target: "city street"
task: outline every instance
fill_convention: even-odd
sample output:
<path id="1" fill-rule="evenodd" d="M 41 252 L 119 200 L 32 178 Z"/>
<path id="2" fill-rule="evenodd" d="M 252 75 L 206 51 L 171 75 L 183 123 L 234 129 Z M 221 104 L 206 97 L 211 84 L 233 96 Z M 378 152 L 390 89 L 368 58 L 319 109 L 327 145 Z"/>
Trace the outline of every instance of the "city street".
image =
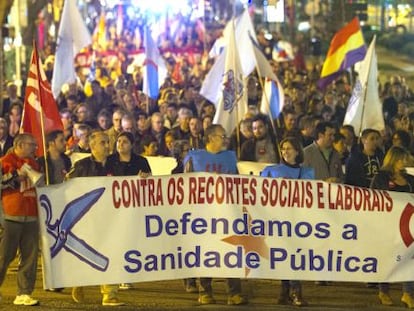
<path id="1" fill-rule="evenodd" d="M 385 82 L 390 77 L 397 74 L 403 76 L 406 80 L 408 84 L 411 88 L 414 88 L 414 61 L 406 56 L 401 55 L 397 52 L 390 51 L 382 47 L 377 47 L 376 49 L 378 61 L 379 73 L 381 82 Z"/>
<path id="2" fill-rule="evenodd" d="M 246 306 L 235 307 L 226 305 L 226 294 L 223 280 L 215 280 L 213 284 L 215 297 L 217 301 L 217 305 L 200 306 L 197 302 L 197 294 L 185 292 L 181 280 L 140 283 L 135 283 L 133 289 L 120 291 L 118 297 L 128 305 L 120 307 L 101 307 L 101 297 L 98 286 L 84 288 L 87 301 L 83 304 L 76 304 L 71 297 L 71 289 L 65 289 L 60 293 L 44 291 L 42 288 L 41 267 L 38 271 L 38 278 L 33 297 L 40 300 L 40 306 L 33 307 L 37 310 L 106 310 L 110 309 L 125 310 L 231 310 L 235 309 L 264 311 L 277 310 L 294 310 L 298 307 L 275 305 L 281 282 L 274 280 L 243 280 L 243 293 L 249 297 L 250 304 Z M 304 310 L 383 310 L 392 311 L 401 310 L 404 306 L 400 303 L 401 293 L 401 284 L 393 284 L 391 293 L 396 306 L 386 307 L 379 305 L 376 288 L 368 288 L 364 283 L 333 283 L 328 286 L 318 286 L 311 282 L 303 282 L 304 296 L 310 305 L 299 309 Z M 1 289 L 3 298 L 0 304 L 0 310 L 22 310 L 30 307 L 13 306 L 13 301 L 16 289 L 16 270 L 13 266 L 9 271 L 5 282 Z M 71 273 L 69 268 L 67 273 Z"/>
<path id="3" fill-rule="evenodd" d="M 100 304 L 102 298 L 98 286 L 89 287 L 85 288 L 87 300 L 85 304 L 76 304 L 71 297 L 71 289 L 65 289 L 60 293 L 44 291 L 42 284 L 41 268 L 39 265 L 36 287 L 32 297 L 40 300 L 40 306 L 35 307 L 35 310 L 107 310 L 111 309 L 128 310 L 236 310 L 234 309 L 267 311 L 274 310 L 295 310 L 297 307 L 275 305 L 280 288 L 280 282 L 276 280 L 267 280 L 259 279 L 243 281 L 243 293 L 249 297 L 250 305 L 238 307 L 226 305 L 226 294 L 223 280 L 215 280 L 213 286 L 217 305 L 200 306 L 197 302 L 197 294 L 184 292 L 182 280 L 139 283 L 135 283 L 133 289 L 119 292 L 119 298 L 128 305 L 120 307 L 104 307 Z M 364 283 L 344 283 L 335 282 L 327 286 L 318 286 L 311 282 L 303 282 L 303 290 L 305 299 L 309 302 L 309 306 L 300 308 L 303 310 L 327 310 L 331 311 L 344 310 L 385 310 L 390 311 L 403 310 L 404 306 L 400 301 L 401 295 L 401 284 L 393 284 L 391 292 L 395 305 L 390 307 L 380 306 L 377 296 L 377 289 L 369 288 Z M 380 72 L 384 80 L 394 74 L 400 74 L 408 78 L 413 75 L 414 66 L 410 59 L 397 56 L 380 48 L 377 50 L 379 67 L 385 67 L 389 70 Z M 9 271 L 5 281 L 0 291 L 3 297 L 0 303 L 0 310 L 22 310 L 30 307 L 13 306 L 13 302 L 16 292 L 16 265 L 14 264 Z M 69 267 L 66 273 L 72 273 Z"/>

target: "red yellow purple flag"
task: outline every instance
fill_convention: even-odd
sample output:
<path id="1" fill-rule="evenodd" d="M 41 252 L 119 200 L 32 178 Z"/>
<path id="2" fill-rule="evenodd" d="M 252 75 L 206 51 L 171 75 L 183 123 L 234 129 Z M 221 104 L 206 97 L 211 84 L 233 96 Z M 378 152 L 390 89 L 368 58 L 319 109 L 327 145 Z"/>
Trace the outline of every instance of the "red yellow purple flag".
<path id="1" fill-rule="evenodd" d="M 363 60 L 366 54 L 367 49 L 365 43 L 362 32 L 359 25 L 359 20 L 355 17 L 352 21 L 338 31 L 334 36 L 332 40 L 324 63 L 322 69 L 320 79 L 318 82 L 318 86 L 323 89 L 340 75 L 342 71 L 350 67 L 356 63 Z"/>

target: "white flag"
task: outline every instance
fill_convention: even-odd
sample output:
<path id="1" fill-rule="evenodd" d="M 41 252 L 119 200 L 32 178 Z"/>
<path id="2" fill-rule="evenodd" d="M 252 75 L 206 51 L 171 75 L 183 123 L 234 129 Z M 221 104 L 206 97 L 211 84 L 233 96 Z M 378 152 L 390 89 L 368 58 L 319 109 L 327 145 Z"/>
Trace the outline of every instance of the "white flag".
<path id="1" fill-rule="evenodd" d="M 167 76 L 168 71 L 164 60 L 160 53 L 158 48 L 152 37 L 148 26 L 145 24 L 144 31 L 144 41 L 145 55 L 143 81 L 143 92 L 148 95 L 149 98 L 156 99 L 158 98 L 160 88 L 164 82 Z"/>
<path id="2" fill-rule="evenodd" d="M 378 73 L 377 58 L 375 48 L 376 37 L 374 36 L 364 59 L 360 65 L 359 75 L 349 102 L 344 120 L 344 125 L 352 125 L 357 133 L 360 134 L 365 129 L 370 128 L 378 130 L 382 130 L 385 128 L 381 102 L 378 91 Z"/>
<path id="3" fill-rule="evenodd" d="M 257 67 L 262 77 L 266 77 L 272 80 L 277 80 L 268 61 L 261 51 L 258 45 L 253 25 L 247 10 L 245 10 L 243 14 L 236 19 L 235 26 L 231 24 L 233 21 L 229 22 L 224 31 L 225 44 L 228 44 L 230 36 L 235 36 L 243 77 L 249 76 L 255 69 Z M 220 93 L 221 77 L 223 76 L 225 64 L 225 55 L 227 47 L 225 47 L 223 52 L 218 56 L 212 68 L 211 68 L 203 82 L 200 94 L 216 105 L 221 97 Z"/>
<path id="4" fill-rule="evenodd" d="M 216 113 L 213 122 L 215 124 L 221 124 L 226 130 L 227 134 L 230 134 L 245 114 L 247 110 L 247 104 L 242 100 L 243 96 L 243 76 L 238 51 L 235 45 L 235 38 L 234 32 L 227 36 L 228 40 L 225 51 L 225 58 L 224 73 L 222 78 L 221 91 L 222 92 L 220 100 L 216 108 Z"/>
<path id="5" fill-rule="evenodd" d="M 91 44 L 92 43 L 91 36 L 76 6 L 76 1 L 68 0 L 64 2 L 64 3 L 58 36 L 53 74 L 52 83 L 52 91 L 55 98 L 59 95 L 62 85 L 66 83 L 72 83 L 76 81 L 76 76 L 74 59 L 81 49 Z"/>
<path id="6" fill-rule="evenodd" d="M 251 47 L 251 37 L 257 44 L 253 22 L 252 24 L 247 8 L 243 13 L 243 14 L 236 18 L 235 25 L 233 25 L 233 20 L 229 21 L 223 31 L 223 36 L 217 39 L 209 53 L 210 58 L 217 57 L 224 52 L 225 47 L 231 35 L 235 35 L 236 40 L 242 67 L 243 76 L 246 77 L 255 69 L 256 62 L 255 60 L 254 53 Z"/>
<path id="7" fill-rule="evenodd" d="M 220 99 L 220 94 L 222 78 L 224 72 L 225 60 L 225 52 L 222 52 L 217 58 L 207 74 L 203 82 L 200 90 L 200 94 L 211 102 L 217 105 Z"/>

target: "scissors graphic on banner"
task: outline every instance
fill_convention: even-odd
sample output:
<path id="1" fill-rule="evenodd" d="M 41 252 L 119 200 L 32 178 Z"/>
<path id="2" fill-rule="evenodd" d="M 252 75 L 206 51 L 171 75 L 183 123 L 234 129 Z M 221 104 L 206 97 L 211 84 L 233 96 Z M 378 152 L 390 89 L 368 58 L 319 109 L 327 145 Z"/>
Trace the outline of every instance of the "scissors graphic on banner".
<path id="1" fill-rule="evenodd" d="M 100 271 L 106 271 L 109 264 L 109 259 L 100 253 L 80 238 L 73 234 L 71 230 L 76 223 L 85 216 L 85 215 L 101 196 L 105 190 L 105 188 L 98 188 L 83 195 L 68 203 L 59 218 L 58 217 L 53 225 L 51 222 L 53 217 L 52 212 L 53 209 L 50 201 L 47 195 L 41 195 L 39 199 L 41 206 L 45 209 L 46 215 L 46 229 L 49 234 L 54 237 L 55 241 L 53 245 L 50 249 L 52 259 L 63 249 L 71 253 L 92 267 Z"/>

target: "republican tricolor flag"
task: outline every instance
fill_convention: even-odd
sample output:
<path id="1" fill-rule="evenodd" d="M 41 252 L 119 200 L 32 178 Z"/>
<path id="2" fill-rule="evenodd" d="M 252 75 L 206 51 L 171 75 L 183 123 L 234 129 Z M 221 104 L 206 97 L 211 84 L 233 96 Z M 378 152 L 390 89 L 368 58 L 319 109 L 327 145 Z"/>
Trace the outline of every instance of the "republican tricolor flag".
<path id="1" fill-rule="evenodd" d="M 44 72 L 42 63 L 39 57 L 36 45 L 34 44 L 28 76 L 21 124 L 20 131 L 22 133 L 31 133 L 37 141 L 38 147 L 36 155 L 39 156 L 43 156 L 45 148 L 45 134 L 53 130 L 63 130 L 62 124 L 57 105 L 52 93 L 50 85 Z"/>
<path id="2" fill-rule="evenodd" d="M 339 77 L 342 71 L 352 66 L 356 63 L 363 60 L 366 54 L 367 49 L 365 43 L 362 32 L 359 25 L 359 21 L 356 16 L 352 21 L 337 32 L 334 36 L 332 40 L 324 63 L 322 69 L 320 79 L 318 82 L 318 86 L 323 89 L 337 78 Z"/>

